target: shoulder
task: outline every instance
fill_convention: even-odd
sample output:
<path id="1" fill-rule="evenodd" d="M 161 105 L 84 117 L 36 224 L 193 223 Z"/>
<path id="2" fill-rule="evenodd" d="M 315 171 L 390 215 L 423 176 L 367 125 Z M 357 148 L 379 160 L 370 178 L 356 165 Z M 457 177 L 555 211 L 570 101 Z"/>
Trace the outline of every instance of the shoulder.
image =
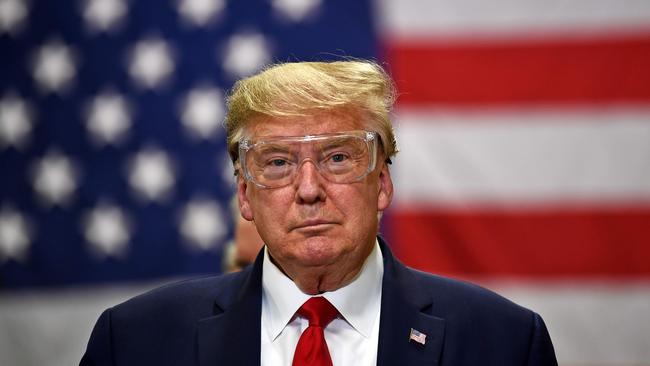
<path id="1" fill-rule="evenodd" d="M 513 322 L 530 324 L 534 321 L 535 313 L 519 305 L 492 291 L 473 283 L 416 270 L 407 266 L 393 256 L 389 248 L 380 237 L 379 242 L 384 258 L 384 286 L 390 282 L 390 288 L 397 288 L 397 293 L 421 305 L 429 306 L 430 314 L 436 316 L 450 320 L 459 319 L 478 319 L 478 323 L 488 320 L 505 322 L 507 324 Z"/>
<path id="2" fill-rule="evenodd" d="M 164 285 L 132 298 L 111 308 L 112 319 L 129 318 L 136 317 L 141 320 L 149 318 L 154 319 L 161 319 L 161 316 L 184 316 L 191 320 L 212 315 L 214 313 L 215 301 L 219 299 L 226 302 L 233 301 L 246 276 L 247 272 L 238 272 L 229 274 L 215 275 L 185 280 Z"/>
<path id="3" fill-rule="evenodd" d="M 409 291 L 419 291 L 421 297 L 425 297 L 429 300 L 421 303 L 428 305 L 421 312 L 444 322 L 446 364 L 459 365 L 481 364 L 486 365 L 557 365 L 551 340 L 543 321 L 538 314 L 517 304 L 490 290 L 468 282 L 422 272 L 406 267 L 402 267 L 404 277 L 409 279 Z"/>
<path id="4" fill-rule="evenodd" d="M 471 320 L 479 324 L 487 322 L 496 322 L 506 325 L 511 324 L 532 325 L 537 315 L 532 311 L 500 295 L 493 291 L 473 283 L 423 272 L 407 267 L 407 271 L 411 273 L 421 291 L 428 293 L 432 300 L 432 308 L 433 312 L 451 321 L 464 319 L 463 321 Z"/>
<path id="5" fill-rule="evenodd" d="M 493 291 L 474 283 L 459 279 L 452 278 L 425 272 L 408 267 L 405 268 L 412 274 L 417 281 L 419 285 L 432 291 L 443 291 L 448 297 L 461 298 L 467 301 L 478 301 L 499 304 L 505 306 L 511 306 L 515 304 L 509 300 Z"/>
<path id="6" fill-rule="evenodd" d="M 542 318 L 535 312 L 517 304 L 492 291 L 472 283 L 430 274 L 407 268 L 421 289 L 431 296 L 431 315 L 444 319 L 445 325 L 447 349 L 453 364 L 512 365 L 518 364 L 535 365 L 557 365 L 554 351 L 550 336 Z"/>
<path id="7" fill-rule="evenodd" d="M 107 360 L 115 360 L 113 364 L 144 364 L 148 365 L 187 364 L 193 363 L 197 324 L 200 320 L 212 317 L 222 312 L 219 304 L 229 304 L 235 301 L 251 270 L 249 269 L 237 273 L 199 278 L 174 283 L 157 288 L 135 297 L 106 310 L 99 318 L 92 333 L 86 353 L 81 364 L 106 364 Z"/>

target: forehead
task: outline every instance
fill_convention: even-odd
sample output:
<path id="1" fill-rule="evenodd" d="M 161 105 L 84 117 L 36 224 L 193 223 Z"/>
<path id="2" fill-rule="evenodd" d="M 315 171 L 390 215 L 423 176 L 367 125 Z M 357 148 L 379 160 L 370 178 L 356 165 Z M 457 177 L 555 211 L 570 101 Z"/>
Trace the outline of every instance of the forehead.
<path id="1" fill-rule="evenodd" d="M 326 112 L 311 115 L 296 117 L 272 117 L 262 116 L 256 117 L 249 121 L 245 129 L 245 135 L 249 138 L 253 139 L 288 136 L 294 136 L 315 135 L 340 132 L 363 129 L 365 127 L 357 113 L 335 112 Z"/>

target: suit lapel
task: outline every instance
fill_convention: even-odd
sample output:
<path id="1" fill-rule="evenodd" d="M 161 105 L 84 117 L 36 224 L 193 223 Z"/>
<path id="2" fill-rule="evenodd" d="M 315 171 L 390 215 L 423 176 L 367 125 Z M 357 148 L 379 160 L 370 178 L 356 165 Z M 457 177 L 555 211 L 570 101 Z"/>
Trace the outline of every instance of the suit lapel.
<path id="1" fill-rule="evenodd" d="M 438 365 L 444 338 L 444 319 L 431 315 L 432 307 L 432 298 L 420 288 L 410 270 L 394 258 L 383 240 L 379 240 L 384 259 L 384 271 L 378 352 L 378 366 L 404 365 Z M 198 324 L 198 357 L 200 366 L 225 366 L 260 365 L 261 304 L 262 284 L 262 258 L 260 254 L 253 266 L 241 274 L 244 278 L 240 291 L 232 298 L 236 291 L 232 288 L 224 289 L 217 297 L 213 316 L 200 320 Z M 412 328 L 427 336 L 424 345 L 408 339 Z"/>
<path id="2" fill-rule="evenodd" d="M 225 289 L 217 298 L 215 305 L 214 316 L 200 320 L 198 324 L 198 357 L 200 366 L 225 366 L 260 365 L 261 304 L 262 284 L 261 285 L 262 268 L 261 253 L 254 264 L 243 274 L 244 282 L 233 301 L 232 296 L 234 290 Z"/>
<path id="3" fill-rule="evenodd" d="M 384 259 L 384 276 L 382 288 L 382 298 L 378 352 L 378 366 L 403 365 L 438 365 L 440 358 L 444 337 L 445 320 L 431 315 L 433 303 L 428 291 L 422 291 L 410 270 L 394 258 L 384 242 L 380 239 L 380 245 Z M 427 336 L 423 345 L 409 338 L 411 328 Z"/>

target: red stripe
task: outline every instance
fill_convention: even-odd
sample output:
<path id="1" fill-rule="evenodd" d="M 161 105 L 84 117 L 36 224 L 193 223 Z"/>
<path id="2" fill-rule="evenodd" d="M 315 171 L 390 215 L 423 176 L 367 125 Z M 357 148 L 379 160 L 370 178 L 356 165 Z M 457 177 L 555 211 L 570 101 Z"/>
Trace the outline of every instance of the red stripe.
<path id="1" fill-rule="evenodd" d="M 614 38 L 553 40 L 526 42 L 519 40 L 480 43 L 431 41 L 402 41 L 388 42 L 385 48 L 385 58 L 398 87 L 400 105 L 440 104 L 463 105 L 493 105 L 519 103 L 591 103 L 614 102 L 650 102 L 650 34 Z"/>
<path id="2" fill-rule="evenodd" d="M 650 277 L 650 209 L 637 211 L 615 212 L 518 212 L 514 213 L 430 212 L 408 212 L 403 210 L 392 212 L 389 217 L 390 241 L 398 257 L 411 266 L 430 272 L 468 276 L 523 276 L 551 278 L 571 277 Z"/>

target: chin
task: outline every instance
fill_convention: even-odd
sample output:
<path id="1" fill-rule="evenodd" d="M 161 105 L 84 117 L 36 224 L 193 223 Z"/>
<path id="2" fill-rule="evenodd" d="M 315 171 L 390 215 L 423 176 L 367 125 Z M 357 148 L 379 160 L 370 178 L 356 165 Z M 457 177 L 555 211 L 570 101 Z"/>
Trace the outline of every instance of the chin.
<path id="1" fill-rule="evenodd" d="M 340 244 L 329 238 L 321 237 L 314 237 L 303 241 L 300 245 L 299 255 L 298 256 L 299 261 L 305 265 L 312 266 L 316 266 L 325 265 L 331 263 L 341 256 L 342 252 Z"/>

